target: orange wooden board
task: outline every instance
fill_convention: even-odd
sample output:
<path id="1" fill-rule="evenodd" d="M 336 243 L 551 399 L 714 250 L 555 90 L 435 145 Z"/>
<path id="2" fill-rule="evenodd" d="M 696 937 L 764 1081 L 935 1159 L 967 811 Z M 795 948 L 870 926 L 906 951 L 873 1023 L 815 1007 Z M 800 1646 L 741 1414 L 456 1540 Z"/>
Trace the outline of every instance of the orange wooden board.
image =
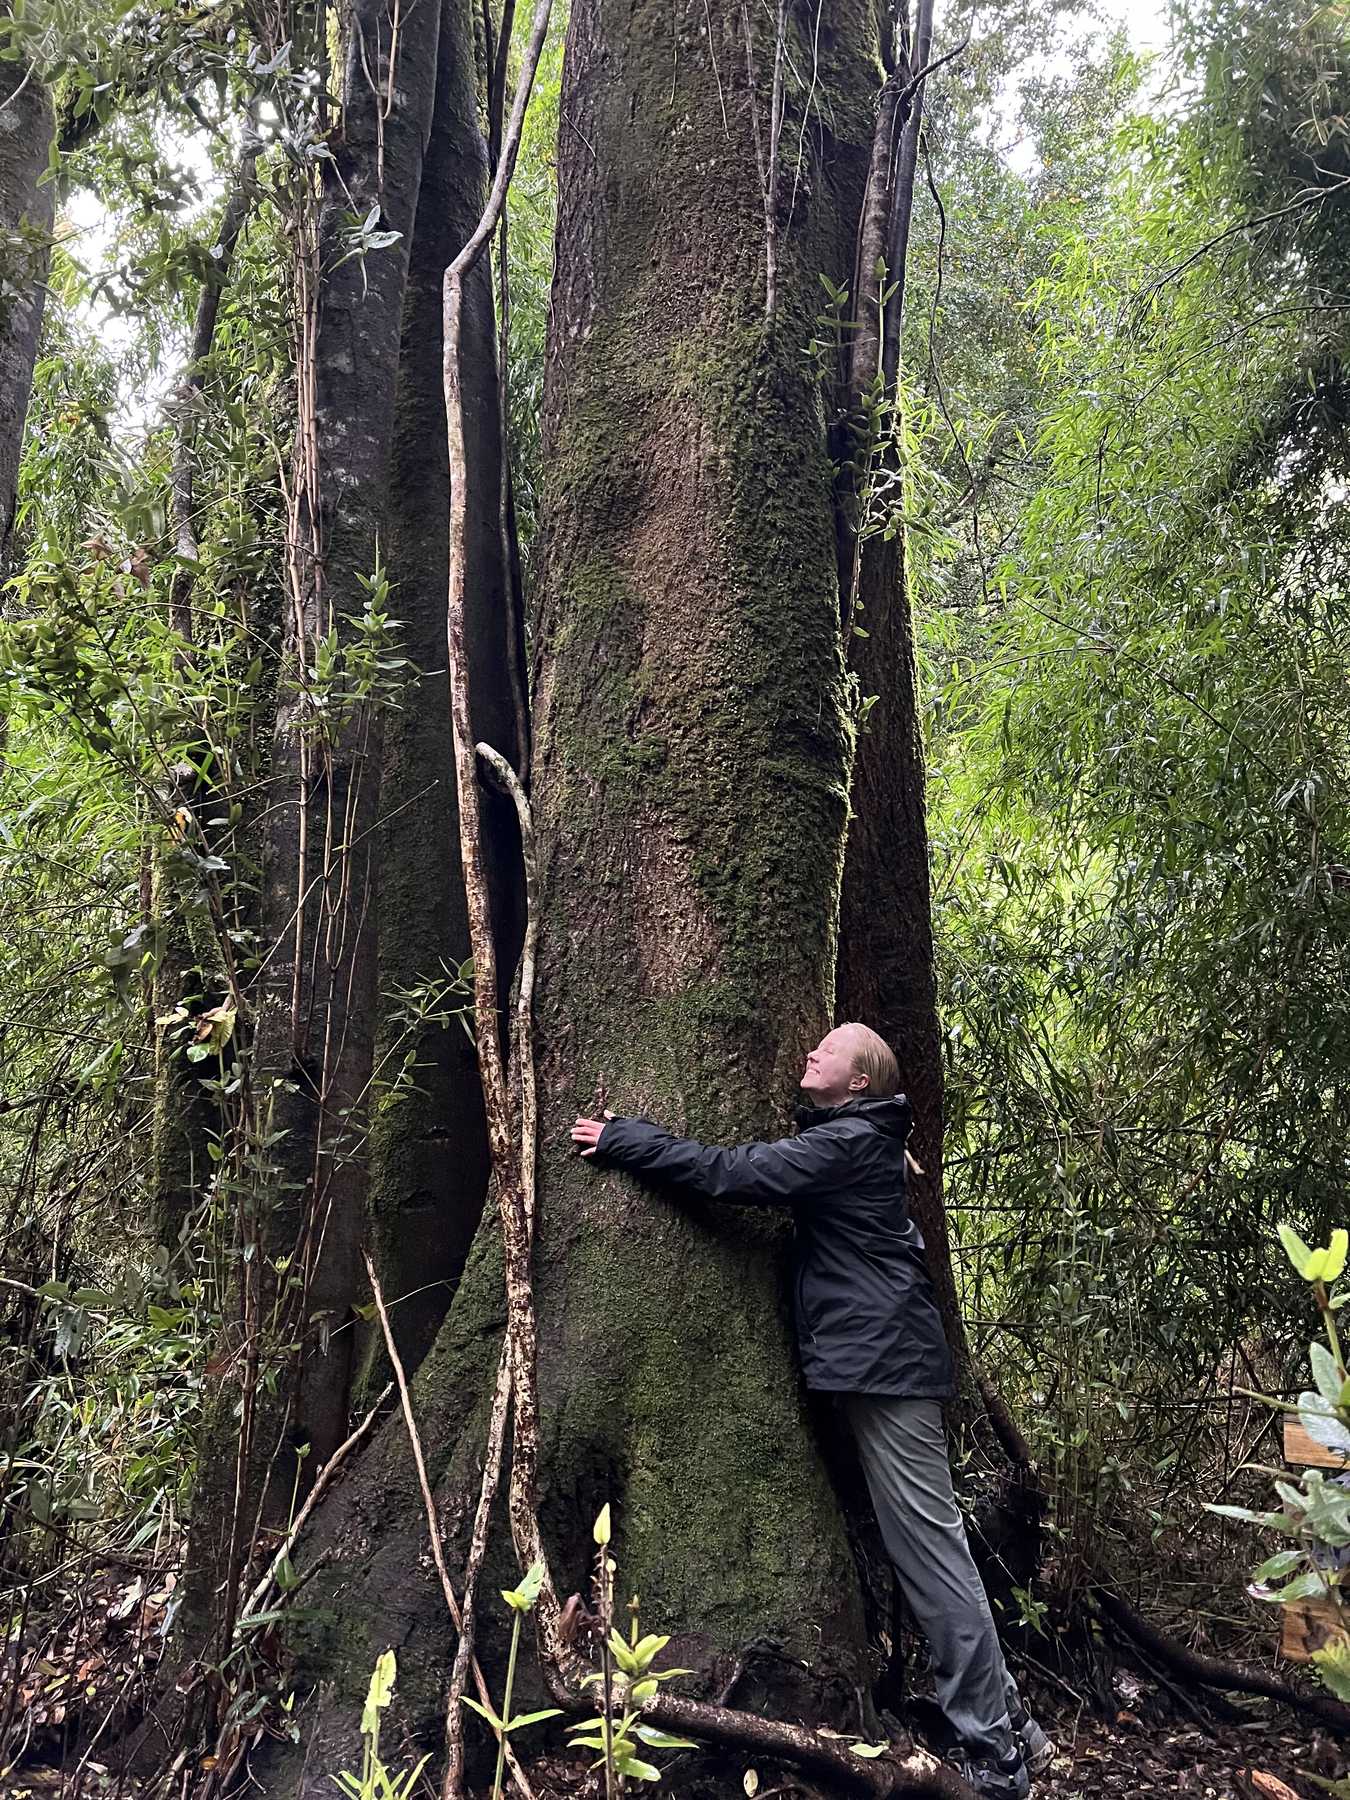
<path id="1" fill-rule="evenodd" d="M 1282 1610 L 1281 1653 L 1286 1659 L 1296 1662 L 1308 1662 L 1314 1653 L 1343 1631 L 1342 1618 L 1350 1615 L 1342 1613 L 1330 1596 L 1289 1604 Z"/>
<path id="2" fill-rule="evenodd" d="M 1290 1661 L 1305 1663 L 1332 1638 L 1344 1629 L 1342 1621 L 1350 1622 L 1350 1607 L 1344 1614 L 1330 1596 L 1290 1604 L 1282 1609 L 1280 1650 L 1283 1656 Z M 1294 1415 L 1286 1415 L 1283 1428 L 1283 1450 L 1285 1461 L 1295 1466 L 1343 1470 L 1350 1466 L 1346 1460 L 1312 1438 Z"/>
<path id="3" fill-rule="evenodd" d="M 1286 1414 L 1283 1430 L 1283 1451 L 1285 1460 L 1293 1465 L 1340 1469 L 1348 1466 L 1345 1458 L 1317 1442 L 1308 1434 L 1296 1417 Z"/>

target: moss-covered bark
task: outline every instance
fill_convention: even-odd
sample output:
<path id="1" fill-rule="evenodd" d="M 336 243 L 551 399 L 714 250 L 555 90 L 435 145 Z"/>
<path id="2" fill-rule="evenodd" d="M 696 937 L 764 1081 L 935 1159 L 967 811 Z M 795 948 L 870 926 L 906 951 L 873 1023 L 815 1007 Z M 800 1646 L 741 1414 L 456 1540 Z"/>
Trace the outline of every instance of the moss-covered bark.
<path id="1" fill-rule="evenodd" d="M 840 639 L 832 484 L 819 397 L 804 354 L 820 303 L 819 275 L 848 279 L 877 84 L 872 0 L 839 0 L 824 31 L 809 115 L 790 91 L 776 317 L 764 320 L 764 220 L 739 0 L 576 0 L 571 17 L 559 161 L 559 228 L 547 402 L 544 573 L 536 617 L 535 803 L 544 914 L 539 988 L 541 1184 L 536 1266 L 542 1415 L 540 1516 L 562 1593 L 586 1586 L 594 1512 L 612 1502 L 623 1593 L 640 1592 L 644 1619 L 711 1679 L 752 1638 L 774 1639 L 786 1656 L 753 1668 L 742 1699 L 854 1719 L 863 1658 L 860 1599 L 848 1546 L 793 1364 L 781 1220 L 676 1206 L 572 1158 L 567 1127 L 596 1097 L 717 1140 L 783 1131 L 802 1053 L 830 1015 L 852 741 Z M 452 1637 L 425 1555 L 424 1525 L 397 1419 L 331 1511 L 324 1532 L 336 1569 L 322 1596 L 335 1615 L 305 1645 L 303 1677 L 337 1682 L 311 1722 L 306 1793 L 351 1752 L 360 1692 L 375 1653 L 392 1641 L 400 1652 L 402 1724 L 434 1753 Z M 448 1318 L 418 1377 L 415 1399 L 449 1533 L 460 1543 L 476 1490 L 486 1402 L 502 1322 L 501 1267 L 487 1218 Z M 759 105 L 767 122 L 772 45 L 754 8 Z M 488 1603 L 481 1650 L 490 1668 L 502 1647 Z M 810 46 L 794 35 L 793 56 L 810 68 Z M 815 18 L 791 9 L 795 35 Z"/>

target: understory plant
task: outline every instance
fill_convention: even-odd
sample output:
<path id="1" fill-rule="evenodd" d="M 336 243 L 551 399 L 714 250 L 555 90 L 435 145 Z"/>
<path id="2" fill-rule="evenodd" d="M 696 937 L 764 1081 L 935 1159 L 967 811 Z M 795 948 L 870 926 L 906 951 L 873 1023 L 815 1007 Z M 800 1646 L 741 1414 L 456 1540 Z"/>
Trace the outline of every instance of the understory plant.
<path id="1" fill-rule="evenodd" d="M 511 1710 L 519 1643 L 523 1619 L 533 1609 L 542 1588 L 543 1563 L 535 1563 L 516 1588 L 502 1591 L 502 1596 L 513 1613 L 512 1632 L 501 1714 L 467 1696 L 461 1696 L 462 1704 L 486 1720 L 496 1734 L 498 1747 L 491 1800 L 499 1800 L 502 1795 L 507 1737 L 521 1728 L 558 1715 L 560 1709 L 550 1708 L 513 1716 Z"/>
<path id="2" fill-rule="evenodd" d="M 583 1677 L 583 1686 L 599 1686 L 601 1712 L 572 1727 L 571 1748 L 596 1751 L 595 1769 L 603 1768 L 607 1800 L 611 1800 L 627 1778 L 651 1782 L 659 1781 L 662 1771 L 639 1755 L 638 1745 L 661 1749 L 695 1748 L 692 1741 L 669 1734 L 641 1719 L 642 1706 L 656 1695 L 660 1683 L 691 1672 L 680 1668 L 655 1670 L 653 1661 L 669 1644 L 669 1635 L 640 1634 L 637 1595 L 630 1604 L 631 1625 L 627 1639 L 613 1623 L 615 1563 L 608 1550 L 611 1538 L 611 1512 L 607 1503 L 595 1520 L 593 1534 L 597 1547 L 594 1593 L 601 1646 L 601 1668 Z"/>
<path id="3" fill-rule="evenodd" d="M 1332 1623 L 1327 1643 L 1312 1654 L 1312 1662 L 1323 1683 L 1339 1698 L 1350 1702 L 1350 1619 L 1341 1577 L 1350 1563 L 1350 1382 L 1334 1314 L 1350 1300 L 1350 1287 L 1333 1292 L 1345 1269 L 1350 1236 L 1344 1228 L 1333 1231 L 1328 1246 L 1311 1249 L 1290 1226 L 1279 1226 L 1280 1239 L 1295 1270 L 1310 1285 L 1325 1337 L 1310 1344 L 1309 1356 L 1314 1388 L 1300 1392 L 1294 1404 L 1258 1397 L 1295 1415 L 1311 1439 L 1345 1461 L 1347 1472 L 1328 1474 L 1320 1468 L 1306 1468 L 1297 1475 L 1269 1469 L 1281 1507 L 1264 1511 L 1229 1505 L 1210 1504 L 1209 1512 L 1259 1526 L 1293 1541 L 1254 1569 L 1249 1590 L 1255 1598 L 1282 1606 L 1317 1600 L 1327 1602 Z"/>
<path id="4" fill-rule="evenodd" d="M 391 1773 L 381 1759 L 379 1749 L 381 1713 L 391 1703 L 397 1672 L 395 1652 L 389 1648 L 378 1658 L 370 1682 L 361 1722 L 363 1757 L 360 1776 L 344 1770 L 333 1777 L 338 1786 L 353 1800 L 409 1800 L 429 1758 L 425 1756 L 410 1770 L 401 1775 Z"/>

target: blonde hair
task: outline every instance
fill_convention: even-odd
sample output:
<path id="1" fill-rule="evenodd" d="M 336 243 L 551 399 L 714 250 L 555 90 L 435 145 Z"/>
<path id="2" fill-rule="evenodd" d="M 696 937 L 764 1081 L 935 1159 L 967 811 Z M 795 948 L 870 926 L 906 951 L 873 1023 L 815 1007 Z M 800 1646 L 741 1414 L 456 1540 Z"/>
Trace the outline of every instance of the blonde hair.
<path id="1" fill-rule="evenodd" d="M 891 1048 L 880 1035 L 866 1025 L 859 1022 L 846 1022 L 838 1028 L 851 1033 L 853 1048 L 853 1062 L 855 1071 L 867 1076 L 867 1093 L 877 1097 L 896 1096 L 900 1087 L 900 1075 L 897 1060 Z"/>

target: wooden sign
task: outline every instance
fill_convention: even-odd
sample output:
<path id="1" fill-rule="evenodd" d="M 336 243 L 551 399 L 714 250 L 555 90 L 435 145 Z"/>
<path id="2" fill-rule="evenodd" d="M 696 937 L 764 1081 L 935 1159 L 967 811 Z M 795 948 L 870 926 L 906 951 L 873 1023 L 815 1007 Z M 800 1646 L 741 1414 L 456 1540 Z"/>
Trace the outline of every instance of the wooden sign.
<path id="1" fill-rule="evenodd" d="M 1345 1632 L 1345 1621 L 1350 1620 L 1350 1609 L 1343 1611 L 1331 1596 L 1290 1603 L 1282 1609 L 1281 1654 L 1290 1661 L 1304 1663 L 1310 1661 L 1313 1655 Z"/>
<path id="2" fill-rule="evenodd" d="M 1342 1470 L 1350 1467 L 1345 1458 L 1313 1439 L 1294 1415 L 1290 1414 L 1285 1417 L 1283 1431 L 1283 1452 L 1285 1461 L 1296 1466 L 1328 1468 Z"/>
<path id="3" fill-rule="evenodd" d="M 1282 1609 L 1281 1654 L 1290 1661 L 1305 1663 L 1331 1640 L 1343 1633 L 1350 1620 L 1350 1605 L 1343 1611 L 1331 1595 L 1290 1603 Z M 1286 1415 L 1283 1430 L 1283 1450 L 1285 1461 L 1295 1466 L 1343 1470 L 1350 1468 L 1345 1459 L 1311 1437 L 1294 1415 Z"/>

